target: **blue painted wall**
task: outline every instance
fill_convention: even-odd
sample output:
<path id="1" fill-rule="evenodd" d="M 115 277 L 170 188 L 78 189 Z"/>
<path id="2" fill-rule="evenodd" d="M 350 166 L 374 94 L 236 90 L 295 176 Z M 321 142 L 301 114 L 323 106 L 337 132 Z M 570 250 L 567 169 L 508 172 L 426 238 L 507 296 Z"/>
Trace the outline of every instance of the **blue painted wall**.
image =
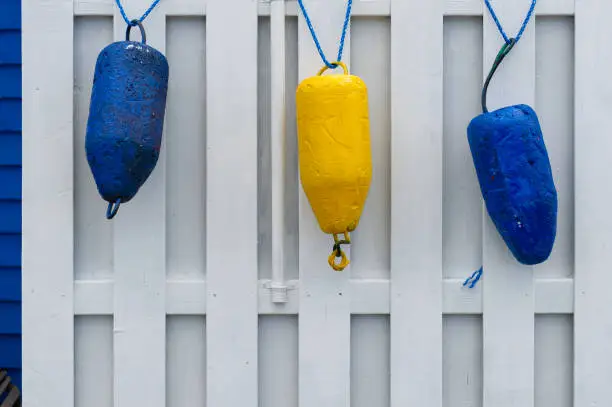
<path id="1" fill-rule="evenodd" d="M 13 379 L 21 388 L 21 164 L 22 160 L 21 143 L 21 96 L 21 0 L 0 0 L 0 368 L 8 368 Z"/>

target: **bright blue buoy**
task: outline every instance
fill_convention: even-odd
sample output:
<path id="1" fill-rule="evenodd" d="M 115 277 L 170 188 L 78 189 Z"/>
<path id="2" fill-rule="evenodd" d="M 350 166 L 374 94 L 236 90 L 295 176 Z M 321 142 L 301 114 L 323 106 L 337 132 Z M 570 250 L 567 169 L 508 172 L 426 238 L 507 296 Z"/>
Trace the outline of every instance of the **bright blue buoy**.
<path id="1" fill-rule="evenodd" d="M 489 215 L 509 249 L 520 263 L 531 265 L 543 262 L 549 257 L 555 241 L 557 221 L 557 196 L 548 155 L 537 116 L 533 109 L 526 105 L 515 105 L 479 115 L 472 120 L 467 129 L 469 143 L 480 187 Z"/>
<path id="2" fill-rule="evenodd" d="M 129 202 L 136 194 L 155 168 L 160 152 L 165 111 L 169 71 L 168 63 L 164 55 L 157 50 L 147 45 L 144 29 L 139 21 L 135 20 L 128 27 L 126 33 L 126 41 L 112 43 L 101 51 L 96 62 L 85 144 L 87 159 L 101 197 L 108 202 L 107 218 L 111 219 L 116 214 L 120 204 Z M 133 25 L 138 25 L 142 35 L 142 42 L 129 41 L 130 30 Z"/>
<path id="3" fill-rule="evenodd" d="M 558 202 L 549 159 L 538 118 L 534 110 L 525 104 L 510 106 L 489 112 L 486 106 L 486 97 L 488 86 L 494 73 L 504 58 L 516 44 L 516 39 L 512 38 L 501 48 L 489 73 L 482 90 L 482 114 L 472 119 L 467 129 L 468 140 L 482 195 L 489 215 L 497 230 L 516 259 L 522 264 L 531 265 L 542 263 L 550 256 L 556 236 Z"/>

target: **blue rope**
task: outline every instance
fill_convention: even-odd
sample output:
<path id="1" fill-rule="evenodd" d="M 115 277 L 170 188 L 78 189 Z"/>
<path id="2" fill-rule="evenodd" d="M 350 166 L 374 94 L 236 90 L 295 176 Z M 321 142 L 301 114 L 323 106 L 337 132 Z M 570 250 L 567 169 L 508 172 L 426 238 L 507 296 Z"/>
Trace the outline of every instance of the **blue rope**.
<path id="1" fill-rule="evenodd" d="M 135 26 L 137 25 L 135 21 L 143 22 L 158 4 L 161 0 L 154 0 L 152 4 L 140 18 L 141 19 L 135 20 L 130 20 L 127 16 L 123 7 L 120 0 L 115 0 L 116 3 L 125 22 L 130 26 Z"/>
<path id="2" fill-rule="evenodd" d="M 511 43 L 509 38 L 504 31 L 499 20 L 492 7 L 489 0 L 484 0 L 485 3 L 499 31 L 504 39 L 505 43 Z M 525 29 L 534 11 L 536 3 L 536 0 L 532 0 L 531 6 L 515 39 L 517 43 L 522 36 Z"/>
<path id="3" fill-rule="evenodd" d="M 463 286 L 465 286 L 469 283 L 471 282 L 471 283 L 468 288 L 473 288 L 475 285 L 480 279 L 482 275 L 483 270 L 483 266 L 481 268 L 477 270 L 469 277 L 464 281 Z"/>
<path id="4" fill-rule="evenodd" d="M 307 12 L 303 4 L 303 0 L 297 0 L 301 10 L 307 24 L 316 47 L 318 51 L 321 58 L 327 67 L 331 69 L 334 69 L 339 65 L 335 63 L 330 63 L 325 56 L 315 32 Z M 347 29 L 350 19 L 352 0 L 348 0 L 347 5 L 346 13 L 341 36 L 337 58 L 337 61 L 340 62 L 342 57 Z"/>

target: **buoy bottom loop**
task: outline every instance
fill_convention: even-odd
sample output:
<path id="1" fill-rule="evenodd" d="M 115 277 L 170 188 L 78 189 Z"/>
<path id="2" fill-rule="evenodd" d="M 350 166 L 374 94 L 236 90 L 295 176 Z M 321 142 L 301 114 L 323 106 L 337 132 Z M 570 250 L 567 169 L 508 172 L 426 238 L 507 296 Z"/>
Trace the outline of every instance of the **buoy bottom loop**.
<path id="1" fill-rule="evenodd" d="M 121 203 L 121 198 L 119 198 L 113 203 L 114 202 L 109 202 L 107 209 L 106 216 L 107 219 L 112 219 L 117 213 L 119 209 L 119 207 Z"/>
<path id="2" fill-rule="evenodd" d="M 328 264 L 336 271 L 342 271 L 348 266 L 350 262 L 346 256 L 345 252 L 342 251 L 341 246 L 343 244 L 351 244 L 349 233 L 347 232 L 343 232 L 344 238 L 343 240 L 339 240 L 337 233 L 333 235 L 334 241 L 332 252 L 328 258 Z M 336 258 L 341 258 L 340 263 L 336 264 Z"/>

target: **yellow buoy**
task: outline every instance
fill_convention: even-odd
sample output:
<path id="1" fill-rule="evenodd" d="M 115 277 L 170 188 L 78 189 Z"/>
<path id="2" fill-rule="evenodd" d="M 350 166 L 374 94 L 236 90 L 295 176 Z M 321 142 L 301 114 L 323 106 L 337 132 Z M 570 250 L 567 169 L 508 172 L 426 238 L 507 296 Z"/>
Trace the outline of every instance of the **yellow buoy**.
<path id="1" fill-rule="evenodd" d="M 322 75 L 327 69 L 326 65 L 315 76 L 307 78 L 300 83 L 296 91 L 297 127 L 300 177 L 302 186 L 321 229 L 325 233 L 334 235 L 334 248 L 328 260 L 330 266 L 336 270 L 342 270 L 350 263 L 339 245 L 350 243 L 349 233 L 357 227 L 369 190 L 372 174 L 370 135 L 367 88 L 362 79 L 354 75 L 350 75 L 345 64 L 341 62 L 335 62 L 344 69 L 344 74 Z M 336 264 L 334 257 L 341 258 L 340 264 Z M 345 235 L 343 241 L 338 238 L 339 234 Z"/>

